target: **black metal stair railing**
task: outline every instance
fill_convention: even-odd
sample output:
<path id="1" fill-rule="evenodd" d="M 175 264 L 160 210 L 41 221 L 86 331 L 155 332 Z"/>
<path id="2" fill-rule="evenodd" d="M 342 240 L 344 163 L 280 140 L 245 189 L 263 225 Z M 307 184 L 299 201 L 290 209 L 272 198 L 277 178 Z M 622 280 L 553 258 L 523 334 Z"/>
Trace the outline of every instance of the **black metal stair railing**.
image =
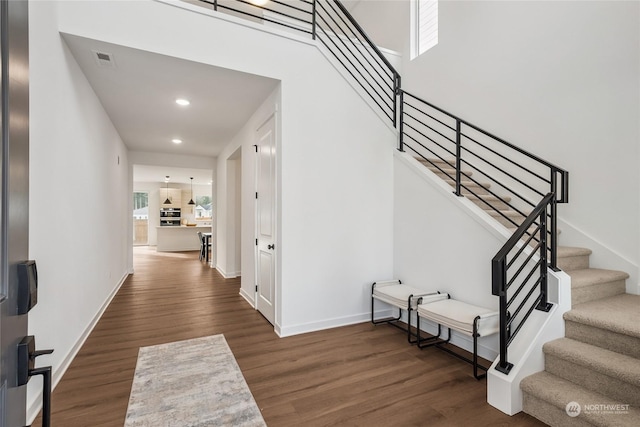
<path id="1" fill-rule="evenodd" d="M 256 1 L 242 0 L 199 0 L 215 10 L 258 22 L 267 22 L 310 35 L 314 39 L 319 40 L 345 71 L 375 105 L 392 123 L 396 128 L 397 114 L 397 96 L 400 86 L 400 75 L 380 50 L 372 41 L 339 0 L 271 0 L 263 4 Z"/>
<path id="2" fill-rule="evenodd" d="M 555 193 L 548 193 L 532 211 L 516 231 L 492 259 L 492 293 L 499 297 L 500 327 L 500 340 L 499 359 L 496 370 L 508 375 L 513 366 L 508 360 L 508 347 L 523 327 L 534 309 L 547 312 L 551 309 L 552 305 L 548 300 L 548 260 L 547 239 L 548 225 L 547 218 L 555 197 Z"/>
<path id="3" fill-rule="evenodd" d="M 414 156 L 440 174 L 452 184 L 456 195 L 469 197 L 509 228 L 515 231 L 545 195 L 552 191 L 556 196 L 552 201 L 548 216 L 550 223 L 547 234 L 550 267 L 557 268 L 557 232 L 556 213 L 557 203 L 568 203 L 568 172 L 428 102 L 401 89 L 400 94 L 400 136 L 399 151 L 411 151 Z"/>
<path id="4" fill-rule="evenodd" d="M 334 0 L 329 1 L 321 0 L 315 0 L 316 24 L 315 35 L 375 104 L 379 107 L 383 114 L 396 126 L 397 106 L 397 96 L 400 86 L 400 75 L 347 10 L 340 1 Z"/>
<path id="5" fill-rule="evenodd" d="M 547 311 L 551 308 L 547 298 L 548 268 L 557 270 L 557 203 L 568 203 L 568 172 L 487 132 L 472 124 L 416 96 L 400 90 L 399 151 L 407 151 L 450 183 L 456 195 L 468 197 L 515 232 L 492 260 L 492 293 L 499 297 L 500 325 L 500 359 L 497 369 L 507 375 L 513 365 L 508 362 L 507 349 L 534 309 Z"/>

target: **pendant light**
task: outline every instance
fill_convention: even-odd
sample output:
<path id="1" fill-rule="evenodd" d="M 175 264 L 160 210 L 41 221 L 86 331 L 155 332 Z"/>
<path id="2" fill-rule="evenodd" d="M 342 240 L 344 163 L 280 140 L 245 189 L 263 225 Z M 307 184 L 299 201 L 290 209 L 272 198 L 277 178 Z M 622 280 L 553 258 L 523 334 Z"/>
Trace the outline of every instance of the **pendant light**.
<path id="1" fill-rule="evenodd" d="M 193 200 L 193 177 L 190 177 L 191 183 L 191 198 L 189 202 L 188 201 L 188 205 L 195 205 L 195 202 Z"/>
<path id="2" fill-rule="evenodd" d="M 168 188 L 169 182 L 169 176 L 166 176 L 166 180 L 165 178 L 166 183 L 166 187 L 167 197 L 163 204 L 171 204 L 171 200 L 169 198 L 169 186 Z"/>

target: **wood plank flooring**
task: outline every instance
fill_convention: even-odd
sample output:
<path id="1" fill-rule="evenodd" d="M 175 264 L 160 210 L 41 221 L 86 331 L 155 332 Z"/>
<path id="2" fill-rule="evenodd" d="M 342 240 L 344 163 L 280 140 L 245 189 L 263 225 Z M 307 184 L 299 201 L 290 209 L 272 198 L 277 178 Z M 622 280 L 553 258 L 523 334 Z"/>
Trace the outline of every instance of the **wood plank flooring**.
<path id="1" fill-rule="evenodd" d="M 270 324 L 239 295 L 239 279 L 225 279 L 199 261 L 197 252 L 171 253 L 156 253 L 154 248 L 136 247 L 134 251 L 135 274 L 128 278 L 74 360 L 55 390 L 52 399 L 52 425 L 58 427 L 123 426 L 139 347 L 223 333 L 269 426 L 544 426 L 540 422 L 523 413 L 510 418 L 486 403 L 486 380 L 476 381 L 469 365 L 434 348 L 421 350 L 407 344 L 405 334 L 387 325 L 374 326 L 367 323 L 279 339 Z M 41 425 L 39 417 L 33 425 Z"/>

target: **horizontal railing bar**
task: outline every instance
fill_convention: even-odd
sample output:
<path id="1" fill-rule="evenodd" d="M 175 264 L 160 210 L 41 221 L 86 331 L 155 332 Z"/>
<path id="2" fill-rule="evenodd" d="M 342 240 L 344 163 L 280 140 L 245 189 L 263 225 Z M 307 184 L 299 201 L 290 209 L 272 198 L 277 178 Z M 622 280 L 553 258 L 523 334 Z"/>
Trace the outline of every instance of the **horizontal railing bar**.
<path id="1" fill-rule="evenodd" d="M 453 143 L 455 143 L 455 141 L 442 133 L 423 122 L 409 113 L 405 111 L 404 110 L 404 115 L 405 115 L 411 118 L 425 127 L 438 134 L 449 141 Z M 415 130 L 418 132 L 420 131 Z"/>
<path id="2" fill-rule="evenodd" d="M 510 195 L 515 196 L 519 199 L 527 204 L 532 207 L 535 207 L 535 204 L 514 190 L 501 183 L 500 181 L 496 179 L 489 173 L 485 171 L 471 163 L 466 159 L 462 159 L 462 161 L 473 169 L 480 172 L 487 177 L 487 178 L 500 187 L 508 191 Z M 516 207 L 510 205 L 513 209 L 524 216 L 528 215 L 521 211 Z"/>
<path id="3" fill-rule="evenodd" d="M 507 341 L 507 345 L 508 347 L 522 327 L 526 322 L 526 321 L 537 305 L 540 303 L 542 296 L 540 293 L 527 312 L 523 317 L 521 321 L 514 331 L 513 330 L 511 335 Z"/>
<path id="4" fill-rule="evenodd" d="M 531 286 L 529 291 L 522 300 L 509 320 L 508 325 L 515 321 L 518 315 L 529 299 L 535 290 L 536 291 L 540 283 L 541 283 L 542 277 L 539 277 L 535 284 Z M 515 301 L 515 299 L 511 299 L 506 307 L 509 307 L 509 304 Z"/>
<path id="5" fill-rule="evenodd" d="M 225 6 L 219 3 L 217 4 L 218 9 L 224 9 L 239 13 L 248 16 L 259 19 L 260 20 L 269 22 L 286 27 L 302 32 L 309 34 L 314 33 L 310 30 L 308 30 L 298 27 L 275 20 L 251 13 L 237 9 Z M 299 21 L 311 25 L 311 22 L 306 21 L 296 17 L 286 15 L 282 15 Z"/>
<path id="6" fill-rule="evenodd" d="M 388 113 L 387 109 L 391 109 L 391 107 L 385 103 L 386 108 L 381 105 L 378 101 L 350 70 L 342 61 L 336 54 L 321 36 L 319 32 L 317 32 L 316 35 L 318 39 L 320 39 L 325 46 L 334 56 L 340 63 L 344 68 L 355 80 L 369 96 L 378 106 L 390 120 L 394 120 L 393 119 L 392 115 Z M 321 26 L 317 24 L 317 28 L 321 29 L 324 33 L 324 30 Z"/>
<path id="7" fill-rule="evenodd" d="M 518 147 L 482 129 L 459 117 L 452 114 L 447 111 L 432 104 L 410 93 L 403 90 L 405 94 L 423 103 L 440 112 L 449 116 L 454 119 L 459 121 L 463 124 L 468 126 L 477 131 L 482 133 L 487 136 L 516 151 L 550 168 L 564 172 L 564 170 L 538 157 L 533 154 L 521 149 Z"/>
<path id="8" fill-rule="evenodd" d="M 343 31 L 342 33 L 345 37 L 341 37 L 334 31 L 334 33 L 348 52 L 353 56 L 358 63 L 385 94 L 386 94 L 386 90 L 393 92 L 393 87 L 389 85 L 379 73 L 377 73 L 380 78 L 387 85 L 387 89 L 386 89 L 380 84 L 379 80 L 370 73 L 368 68 L 361 62 L 358 56 L 363 56 L 361 51 L 357 47 L 353 41 Z M 352 43 L 356 51 L 361 55 L 356 55 L 356 53 L 351 50 L 344 41 L 344 38 L 348 39 Z M 341 29 L 340 24 L 337 22 L 335 20 L 331 14 L 327 13 L 327 14 L 337 27 Z M 333 31 L 333 28 L 321 15 L 317 15 L 330 27 Z M 365 57 L 365 61 L 371 66 L 374 66 L 369 61 L 368 62 Z M 323 7 L 321 3 L 319 3 L 319 7 Z M 392 99 L 393 95 L 389 96 L 389 98 Z M 367 78 L 363 76 L 367 82 Z M 359 68 L 357 67 L 354 65 L 355 68 Z"/>
<path id="9" fill-rule="evenodd" d="M 273 3 L 281 5 L 287 7 L 306 13 L 310 15 L 314 12 L 311 10 L 304 9 L 289 3 L 282 2 L 278 0 L 270 0 L 270 3 Z M 305 3 L 311 6 L 312 6 L 312 2 L 310 2 L 303 0 L 297 0 L 303 3 Z M 264 8 L 267 10 L 272 10 L 269 8 Z M 253 3 L 249 3 L 249 4 L 254 5 Z M 243 3 L 247 3 L 246 1 Z"/>
<path id="10" fill-rule="evenodd" d="M 363 79 L 369 86 L 381 99 L 389 109 L 393 110 L 393 105 L 388 104 L 384 97 L 381 94 L 362 73 L 359 69 L 340 48 L 327 33 L 325 29 L 317 21 L 316 26 L 322 30 L 336 48 L 355 70 Z M 393 101 L 393 96 L 386 93 L 382 87 L 382 93 L 392 101 Z M 320 19 L 331 28 L 330 24 L 326 22 L 322 16 L 319 16 Z M 361 81 L 354 76 L 360 85 L 364 87 Z M 341 60 L 341 63 L 345 68 L 349 68 L 344 64 Z M 337 59 L 337 55 L 332 51 L 332 52 Z M 350 50 L 349 53 L 353 53 Z"/>
<path id="11" fill-rule="evenodd" d="M 407 101 L 405 101 L 405 105 L 409 107 L 410 107 L 435 121 L 436 121 L 446 127 L 455 132 L 456 128 L 453 127 L 436 118 L 415 106 L 411 104 Z"/>
<path id="12" fill-rule="evenodd" d="M 445 162 L 447 162 L 446 161 L 433 151 L 419 141 L 415 139 L 412 135 L 405 133 L 403 133 L 403 135 L 409 138 L 421 147 L 426 150 L 433 154 Z M 437 143 L 433 141 L 431 142 L 433 142 L 446 152 L 451 154 L 451 152 Z M 410 148 L 412 148 L 411 145 L 404 143 Z M 445 172 L 441 170 L 443 169 L 438 168 L 440 171 L 444 173 Z M 427 159 L 425 158 L 425 160 L 429 160 Z M 449 176 L 448 173 L 447 176 Z"/>
<path id="13" fill-rule="evenodd" d="M 488 165 L 493 168 L 508 176 L 520 184 L 542 197 L 545 195 L 543 193 L 509 173 L 485 159 L 478 154 L 466 147 L 462 146 L 461 148 L 470 154 L 474 156 Z M 478 168 L 479 171 L 482 171 L 483 169 Z"/>
<path id="14" fill-rule="evenodd" d="M 507 309 L 515 299 L 520 292 L 526 285 L 534 274 L 537 272 L 539 272 L 539 268 L 542 262 L 542 260 L 538 260 L 522 282 L 520 286 L 516 290 L 507 304 Z M 524 267 L 528 264 L 523 264 Z M 509 289 L 509 286 L 506 288 Z"/>
<path id="15" fill-rule="evenodd" d="M 353 25 L 366 41 L 392 72 L 394 76 L 399 76 L 399 73 L 397 71 L 379 49 L 370 39 L 355 19 L 351 15 L 339 0 L 335 0 L 335 2 L 347 18 Z"/>
<path id="16" fill-rule="evenodd" d="M 518 228 L 516 231 L 503 246 L 494 257 L 492 261 L 498 262 L 502 259 L 506 259 L 509 252 L 518 242 L 539 215 L 544 209 L 546 213 L 546 207 L 554 196 L 554 193 L 548 193 L 534 209 Z"/>
<path id="17" fill-rule="evenodd" d="M 264 5 L 258 5 L 245 0 L 235 0 L 235 2 L 244 4 L 252 8 L 260 9 L 278 14 L 290 18 L 299 20 L 305 22 L 310 23 L 302 19 L 271 8 Z M 312 11 L 300 8 L 291 4 L 284 3 L 277 0 L 270 0 L 270 3 L 280 4 L 281 5 L 307 14 L 312 16 Z M 223 4 L 218 1 L 217 6 L 219 8 L 241 12 L 240 10 Z M 207 0 L 207 3 L 213 4 L 213 3 Z"/>
<path id="18" fill-rule="evenodd" d="M 507 271 L 511 266 L 518 258 L 527 247 L 529 247 L 529 244 L 534 237 L 536 233 L 537 232 L 541 230 L 541 226 L 539 225 L 536 230 L 534 230 L 527 240 L 521 244 L 519 249 L 516 253 L 512 258 L 510 262 L 508 262 L 507 267 Z M 540 245 L 539 246 L 540 241 L 536 241 L 538 242 L 538 245 L 534 248 L 537 249 Z"/>
<path id="19" fill-rule="evenodd" d="M 516 162 L 505 156 L 493 149 L 463 133 L 460 135 L 468 140 L 473 142 L 477 144 L 487 150 L 498 156 L 512 164 L 518 167 L 522 170 L 534 176 L 547 184 L 551 184 L 550 180 L 528 169 Z"/>
<path id="20" fill-rule="evenodd" d="M 365 46 L 363 42 L 353 30 L 353 26 L 348 24 L 343 18 L 344 14 L 339 13 L 332 5 L 336 3 L 328 2 L 328 4 L 335 13 L 345 25 L 349 30 L 349 31 L 359 43 L 361 45 L 365 48 L 365 50 L 374 60 L 378 66 L 384 70 L 386 76 L 390 79 L 394 80 L 394 74 L 387 68 L 385 63 L 380 63 L 380 57 L 376 55 L 373 55 L 372 51 Z M 318 2 L 318 4 L 322 10 L 324 10 L 327 14 L 331 14 L 323 7 L 322 2 Z M 376 67 L 376 71 L 380 77 L 384 79 L 385 78 L 378 73 Z M 346 33 L 345 34 L 346 37 L 350 37 Z M 359 49 L 357 50 L 361 53 L 363 52 Z"/>
<path id="21" fill-rule="evenodd" d="M 410 146 L 406 146 L 412 151 L 417 154 L 424 159 L 428 161 L 435 167 L 443 173 L 448 176 L 450 176 L 445 172 L 436 164 L 430 161 L 420 153 L 414 148 Z M 424 148 L 428 151 L 429 151 L 434 155 L 439 158 L 439 159 L 444 161 L 444 159 L 437 154 L 425 147 L 422 148 Z"/>
<path id="22" fill-rule="evenodd" d="M 437 141 L 416 128 L 411 124 L 405 121 L 404 125 L 415 132 L 416 133 L 427 139 L 442 149 L 450 153 L 455 156 L 452 152 L 447 149 L 444 145 L 442 145 Z M 405 135 L 410 136 L 408 132 L 404 132 Z M 415 141 L 418 142 L 415 138 L 411 138 Z M 448 140 L 452 143 L 453 141 Z"/>

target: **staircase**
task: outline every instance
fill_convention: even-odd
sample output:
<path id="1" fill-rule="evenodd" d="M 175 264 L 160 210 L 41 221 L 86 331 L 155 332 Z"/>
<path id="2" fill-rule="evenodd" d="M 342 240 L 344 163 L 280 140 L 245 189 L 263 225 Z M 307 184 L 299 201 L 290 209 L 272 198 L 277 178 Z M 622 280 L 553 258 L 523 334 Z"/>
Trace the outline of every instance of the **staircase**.
<path id="1" fill-rule="evenodd" d="M 564 315 L 565 323 L 565 337 L 545 344 L 543 348 L 545 356 L 545 371 L 529 376 L 521 382 L 524 398 L 524 411 L 551 426 L 640 426 L 640 331 L 640 296 L 625 293 L 625 282 L 629 275 L 625 272 L 594 268 L 590 268 L 591 249 L 568 247 L 558 247 L 558 266 L 572 277 L 572 309 Z M 473 190 L 478 196 L 471 196 L 463 191 L 464 195 L 512 232 L 517 227 L 513 224 L 522 222 L 523 216 L 504 204 L 496 206 L 496 197 L 488 194 L 482 188 L 488 189 L 491 185 L 482 183 Z M 455 169 L 452 161 L 416 159 L 454 188 Z M 575 417 L 567 415 L 567 405 L 571 402 L 577 402 L 580 406 L 580 413 Z M 463 171 L 468 176 L 472 176 L 473 171 Z M 502 198 L 508 203 L 510 198 Z"/>
<path id="2" fill-rule="evenodd" d="M 545 344 L 543 348 L 545 356 L 545 371 L 527 377 L 520 383 L 524 398 L 523 405 L 525 412 L 552 426 L 639 426 L 640 420 L 640 295 L 625 294 L 625 281 L 628 276 L 625 272 L 589 268 L 589 249 L 563 247 L 559 255 L 559 266 L 572 277 L 572 310 L 564 314 L 565 324 L 565 337 Z M 580 404 L 580 412 L 574 418 L 567 415 L 567 406 L 571 401 Z"/>

